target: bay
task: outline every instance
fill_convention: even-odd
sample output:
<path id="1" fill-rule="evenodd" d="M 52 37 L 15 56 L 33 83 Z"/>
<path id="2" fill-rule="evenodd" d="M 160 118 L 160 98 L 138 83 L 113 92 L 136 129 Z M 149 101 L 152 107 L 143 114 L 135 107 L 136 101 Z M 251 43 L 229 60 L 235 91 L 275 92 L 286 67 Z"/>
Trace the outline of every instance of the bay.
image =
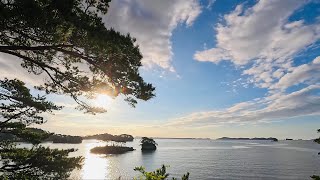
<path id="1" fill-rule="evenodd" d="M 179 177 L 186 172 L 190 172 L 190 179 L 271 179 L 309 179 L 312 174 L 320 174 L 320 156 L 317 155 L 320 150 L 320 146 L 312 141 L 306 141 L 302 140 L 296 141 L 281 141 L 277 142 L 244 140 L 245 141 L 233 140 L 228 140 L 224 141 L 220 140 L 194 139 L 155 139 L 159 145 L 157 151 L 145 153 L 140 150 L 139 139 L 136 139 L 132 142 L 126 143 L 126 146 L 132 146 L 137 150 L 119 155 L 98 155 L 90 153 L 90 149 L 97 146 L 105 146 L 107 142 L 95 140 L 85 140 L 80 144 L 61 144 L 43 143 L 42 145 L 54 148 L 75 148 L 79 150 L 71 154 L 71 156 L 85 156 L 83 169 L 75 170 L 69 179 L 116 179 L 120 177 L 123 179 L 131 179 L 140 175 L 133 170 L 136 166 L 144 166 L 149 171 L 159 168 L 162 164 L 169 165 L 168 172 L 175 177 Z M 28 146 L 23 143 L 22 146 Z"/>

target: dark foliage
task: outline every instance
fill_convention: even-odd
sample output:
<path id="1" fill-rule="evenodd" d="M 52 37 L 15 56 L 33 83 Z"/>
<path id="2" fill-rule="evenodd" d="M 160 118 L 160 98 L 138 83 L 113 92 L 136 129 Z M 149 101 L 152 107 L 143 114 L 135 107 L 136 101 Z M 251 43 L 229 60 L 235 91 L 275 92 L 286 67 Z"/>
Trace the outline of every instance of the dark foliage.
<path id="1" fill-rule="evenodd" d="M 154 139 L 146 137 L 142 137 L 141 142 L 140 140 L 141 144 L 140 143 L 141 147 L 142 145 L 141 150 L 147 150 L 145 151 L 151 150 L 155 150 L 158 148 L 155 146 L 159 145 L 154 141 Z"/>
<path id="2" fill-rule="evenodd" d="M 12 80 L 5 79 L 0 81 L 0 116 L 2 120 L 0 123 L 0 133 L 5 134 L 9 134 L 16 138 L 33 144 L 32 149 L 22 148 L 18 148 L 12 140 L 0 140 L 0 159 L 2 163 L 0 167 L 0 179 L 66 179 L 69 175 L 70 171 L 81 166 L 82 157 L 69 158 L 67 155 L 75 149 L 63 150 L 51 149 L 36 145 L 46 139 L 52 134 L 42 130 L 33 128 L 27 128 L 28 125 L 35 124 L 41 124 L 45 122 L 43 118 L 40 114 L 46 112 L 51 112 L 54 110 L 59 110 L 61 107 L 56 106 L 51 102 L 47 101 L 45 97 L 37 95 L 38 96 L 32 96 L 29 89 L 25 87 L 24 83 L 16 79 Z"/>
<path id="3" fill-rule="evenodd" d="M 54 134 L 50 136 L 45 140 L 48 141 L 52 141 L 54 143 L 64 143 L 75 144 L 82 143 L 83 138 L 80 136 L 76 136 L 64 135 L 58 134 Z"/>
<path id="4" fill-rule="evenodd" d="M 134 139 L 132 135 L 124 134 L 118 135 L 114 135 L 106 133 L 103 134 L 100 134 L 85 136 L 84 139 L 94 139 L 106 141 L 124 142 L 133 141 L 133 139 Z"/>
<path id="5" fill-rule="evenodd" d="M 135 106 L 138 99 L 148 100 L 154 96 L 154 87 L 143 80 L 139 73 L 142 56 L 135 44 L 135 39 L 127 35 L 123 35 L 111 29 L 107 29 L 99 16 L 107 13 L 110 0 L 0 0 L 0 52 L 20 59 L 22 67 L 30 73 L 37 75 L 46 74 L 46 82 L 35 88 L 50 93 L 68 95 L 74 99 L 79 109 L 93 114 L 107 111 L 100 107 L 94 107 L 87 103 L 83 98 L 92 98 L 98 93 L 103 93 L 115 97 L 123 94 L 130 105 Z M 53 134 L 31 130 L 28 125 L 46 123 L 41 113 L 49 113 L 62 108 L 46 100 L 44 96 L 32 96 L 29 89 L 19 80 L 3 79 L 0 83 L 0 132 L 33 143 L 33 147 L 30 149 L 17 147 L 13 141 L 1 141 L 0 159 L 2 163 L 0 169 L 1 179 L 66 179 L 73 168 L 79 168 L 83 159 L 79 157 L 68 158 L 68 154 L 75 149 L 63 150 L 51 149 L 36 145 Z"/>
<path id="6" fill-rule="evenodd" d="M 0 0 L 0 52 L 15 56 L 22 60 L 22 66 L 30 72 L 37 75 L 42 74 L 46 74 L 48 78 L 48 82 L 36 88 L 44 90 L 48 93 L 66 94 L 70 96 L 79 104 L 78 108 L 87 112 L 92 113 L 105 112 L 105 109 L 91 106 L 79 97 L 85 96 L 88 98 L 94 97 L 95 93 L 104 93 L 114 97 L 123 94 L 130 105 L 134 106 L 137 102 L 137 99 L 148 100 L 154 96 L 154 88 L 151 84 L 145 83 L 139 73 L 142 56 L 138 47 L 134 44 L 136 40 L 129 35 L 123 35 L 111 29 L 107 29 L 98 14 L 106 14 L 110 0 L 35 0 Z"/>
<path id="7" fill-rule="evenodd" d="M 133 170 L 140 172 L 142 175 L 139 177 L 134 179 L 147 180 L 164 180 L 169 179 L 169 173 L 167 173 L 167 166 L 163 165 L 162 166 L 162 167 L 154 171 L 150 172 L 145 171 L 145 168 L 141 166 L 142 167 L 137 167 Z M 189 172 L 188 172 L 182 176 L 181 179 L 182 180 L 188 180 L 189 178 Z M 170 178 L 173 180 L 177 180 L 178 179 L 174 177 Z"/>
<path id="8" fill-rule="evenodd" d="M 24 148 L 16 148 L 14 144 L 11 143 L 1 142 L 0 146 L 1 148 L 0 153 L 3 164 L 0 169 L 4 174 L 0 175 L 1 180 L 2 179 L 55 179 L 53 180 L 67 179 L 74 168 L 80 168 L 81 166 L 79 162 L 83 159 L 79 157 L 75 158 L 69 158 L 68 154 L 75 151 L 74 149 L 62 150 L 55 149 L 51 149 L 47 147 L 39 146 L 34 146 L 30 149 Z"/>
<path id="9" fill-rule="evenodd" d="M 140 141 L 141 143 L 141 145 L 146 144 L 151 144 L 158 145 L 154 140 L 154 139 L 146 137 L 142 137 Z"/>

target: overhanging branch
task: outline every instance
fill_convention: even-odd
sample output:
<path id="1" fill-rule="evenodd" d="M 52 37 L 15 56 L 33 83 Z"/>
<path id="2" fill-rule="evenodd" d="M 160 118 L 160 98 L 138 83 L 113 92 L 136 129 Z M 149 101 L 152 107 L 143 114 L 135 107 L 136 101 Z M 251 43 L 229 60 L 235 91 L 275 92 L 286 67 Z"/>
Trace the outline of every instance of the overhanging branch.
<path id="1" fill-rule="evenodd" d="M 55 48 L 69 47 L 73 47 L 73 45 L 69 45 L 61 44 L 59 45 L 42 46 L 0 46 L 0 51 L 4 50 L 7 51 L 17 50 L 30 51 L 35 51 L 52 50 L 52 49 L 56 50 Z"/>

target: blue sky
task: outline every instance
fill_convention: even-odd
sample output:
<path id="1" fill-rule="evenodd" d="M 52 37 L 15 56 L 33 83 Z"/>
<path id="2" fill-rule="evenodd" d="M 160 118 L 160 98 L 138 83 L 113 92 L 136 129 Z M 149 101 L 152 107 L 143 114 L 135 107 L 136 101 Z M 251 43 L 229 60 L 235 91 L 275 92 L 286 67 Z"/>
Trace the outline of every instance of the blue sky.
<path id="1" fill-rule="evenodd" d="M 156 98 L 146 102 L 139 102 L 136 108 L 132 108 L 123 101 L 122 97 L 112 99 L 103 95 L 98 96 L 92 103 L 107 107 L 108 113 L 94 116 L 74 110 L 74 102 L 68 97 L 52 95 L 49 98 L 57 103 L 65 106 L 64 110 L 53 115 L 45 115 L 48 121 L 43 127 L 51 131 L 68 134 L 91 134 L 107 132 L 116 134 L 125 133 L 141 136 L 184 137 L 206 137 L 215 138 L 223 136 L 254 137 L 263 136 L 283 138 L 290 137 L 307 139 L 317 137 L 316 129 L 320 128 L 320 1 L 286 0 L 237 1 L 209 0 L 198 1 L 194 0 L 157 1 L 143 0 L 115 0 L 111 3 L 109 12 L 103 19 L 107 27 L 112 27 L 123 33 L 129 33 L 136 38 L 144 57 L 141 72 L 145 80 L 156 86 Z M 29 85 L 37 83 L 34 77 L 18 70 L 14 73 L 5 73 L 11 69 L 7 67 L 3 72 L 4 76 L 16 76 L 25 78 Z M 0 60 L 4 61 L 7 57 L 1 55 Z M 12 68 L 18 68 L 13 62 Z"/>

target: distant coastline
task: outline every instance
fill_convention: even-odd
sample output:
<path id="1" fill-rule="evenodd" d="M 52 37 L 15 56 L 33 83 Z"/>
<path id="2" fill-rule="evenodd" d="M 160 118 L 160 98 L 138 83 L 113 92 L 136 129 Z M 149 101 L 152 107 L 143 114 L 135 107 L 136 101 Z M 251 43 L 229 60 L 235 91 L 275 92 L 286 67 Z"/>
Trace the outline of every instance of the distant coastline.
<path id="1" fill-rule="evenodd" d="M 152 137 L 150 138 L 157 139 L 180 139 L 189 140 L 187 139 L 194 140 L 213 140 L 210 138 L 187 138 L 189 137 L 184 138 L 172 137 Z M 135 138 L 140 139 L 141 137 L 140 136 L 136 136 Z"/>
<path id="2" fill-rule="evenodd" d="M 252 138 L 241 138 L 227 137 L 223 137 L 216 139 L 219 140 L 265 140 L 278 141 L 278 139 L 273 137 L 266 138 L 262 137 L 256 138 L 258 137 Z"/>

